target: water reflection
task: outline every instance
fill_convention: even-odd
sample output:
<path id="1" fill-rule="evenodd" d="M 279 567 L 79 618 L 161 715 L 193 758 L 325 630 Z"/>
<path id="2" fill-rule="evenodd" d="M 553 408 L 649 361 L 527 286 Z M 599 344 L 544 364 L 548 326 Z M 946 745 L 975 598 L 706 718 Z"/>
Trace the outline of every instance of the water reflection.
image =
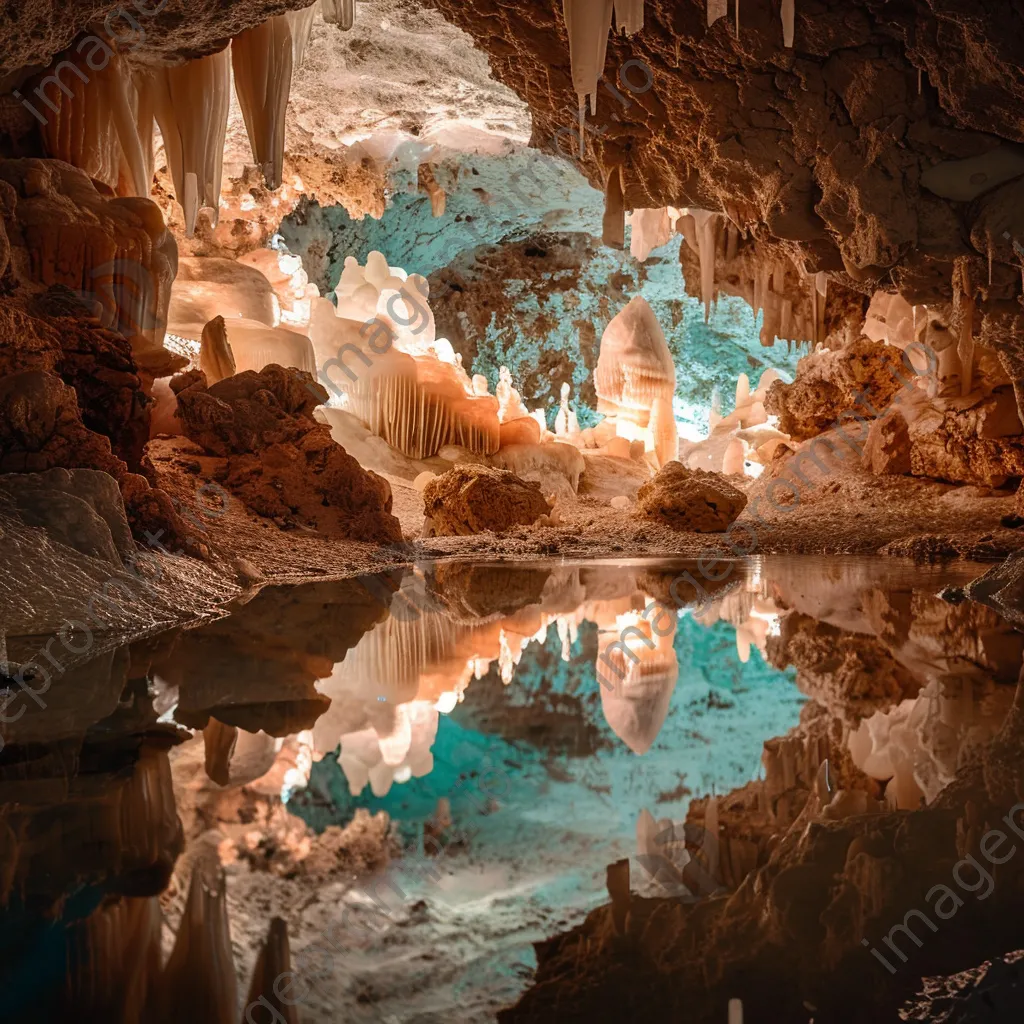
<path id="1" fill-rule="evenodd" d="M 822 817 L 931 804 L 996 734 L 1010 710 L 1024 639 L 988 608 L 937 596 L 977 575 L 977 567 L 921 568 L 879 560 L 760 559 L 739 565 L 702 605 L 675 609 L 671 588 L 687 563 L 429 564 L 374 577 L 265 589 L 215 622 L 137 642 L 70 667 L 48 692 L 45 708 L 25 700 L 26 714 L 0 726 L 0 849 L 5 998 L 11 1020 L 59 1019 L 72 1008 L 83 1018 L 151 1022 L 186 1011 L 181 986 L 203 992 L 217 1019 L 230 1019 L 247 984 L 237 985 L 229 932 L 241 930 L 244 978 L 256 969 L 255 993 L 264 991 L 255 950 L 273 915 L 247 902 L 280 875 L 312 886 L 388 861 L 396 833 L 364 816 L 361 848 L 341 831 L 358 808 L 385 809 L 397 827 L 421 836 L 472 821 L 472 851 L 509 907 L 504 925 L 463 915 L 467 867 L 448 888 L 447 926 L 467 928 L 465 951 L 491 941 L 501 986 L 461 979 L 437 999 L 439 1021 L 457 989 L 480 1020 L 517 991 L 501 958 L 551 930 L 600 899 L 604 865 L 621 856 L 692 858 L 685 841 L 654 849 L 659 832 L 685 818 L 717 837 L 708 890 L 736 888 L 767 857 L 774 837 L 814 810 Z M 372 1002 L 401 1019 L 416 1010 L 423 991 L 385 949 L 361 962 L 365 977 L 388 971 Z M 517 786 L 502 808 L 465 806 L 454 793 L 484 755 L 512 772 Z M 343 985 L 312 995 L 300 1018 L 329 1021 L 339 998 L 352 1002 L 354 982 L 347 967 Z M 409 928 L 388 942 L 409 944 L 411 964 L 438 936 Z M 278 923 L 263 961 L 286 962 L 287 937 Z M 304 911 L 288 909 L 292 932 L 313 928 Z M 638 872 L 634 884 L 654 894 L 658 881 Z M 655 601 L 674 608 L 672 615 L 651 615 Z M 248 895 L 231 905 L 232 884 Z"/>

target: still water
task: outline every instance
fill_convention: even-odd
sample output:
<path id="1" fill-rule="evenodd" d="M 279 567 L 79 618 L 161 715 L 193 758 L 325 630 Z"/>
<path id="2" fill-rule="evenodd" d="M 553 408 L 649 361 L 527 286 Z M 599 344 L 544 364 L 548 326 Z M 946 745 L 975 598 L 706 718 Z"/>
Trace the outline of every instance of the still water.
<path id="1" fill-rule="evenodd" d="M 529 988 L 536 961 L 532 943 L 569 929 L 607 899 L 606 867 L 627 859 L 633 892 L 693 901 L 735 889 L 767 853 L 757 836 L 718 848 L 719 824 L 743 806 L 783 827 L 796 819 L 826 758 L 861 776 L 872 807 L 914 809 L 936 801 L 968 755 L 991 740 L 1010 710 L 1024 639 L 988 608 L 959 600 L 956 588 L 980 574 L 980 566 L 921 567 L 895 560 L 767 556 L 735 563 L 713 584 L 683 561 L 426 563 L 380 576 L 264 589 L 216 621 L 117 647 L 68 668 L 39 705 L 0 727 L 0 822 L 4 1020 L 210 1021 L 490 1021 Z M 273 984 L 289 968 L 290 1009 L 269 1009 Z"/>

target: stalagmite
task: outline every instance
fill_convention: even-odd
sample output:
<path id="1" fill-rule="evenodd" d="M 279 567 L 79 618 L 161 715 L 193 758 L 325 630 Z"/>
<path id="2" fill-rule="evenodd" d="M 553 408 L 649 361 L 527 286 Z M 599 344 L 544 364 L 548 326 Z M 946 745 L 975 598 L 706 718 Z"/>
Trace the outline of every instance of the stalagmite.
<path id="1" fill-rule="evenodd" d="M 349 31 L 354 25 L 356 13 L 356 0 L 321 0 L 321 9 L 324 21 L 328 24 L 336 25 L 339 29 Z"/>
<path id="2" fill-rule="evenodd" d="M 728 0 L 707 0 L 707 24 L 709 28 L 719 19 L 727 16 L 728 10 Z"/>
<path id="3" fill-rule="evenodd" d="M 230 100 L 230 56 L 226 48 L 219 53 L 174 67 L 154 69 L 142 82 L 142 91 L 150 93 L 155 117 L 160 127 L 176 197 L 183 210 L 186 237 L 193 237 L 200 207 L 212 210 L 212 224 L 218 220 L 223 158 Z"/>
<path id="4" fill-rule="evenodd" d="M 174 946 L 164 972 L 165 999 L 163 1005 L 172 1020 L 194 1016 L 196 1006 L 202 1006 L 205 1019 L 225 1024 L 237 1018 L 237 985 L 232 953 L 223 870 L 218 863 L 209 863 L 201 856 L 195 864 L 185 905 Z"/>
<path id="5" fill-rule="evenodd" d="M 279 979 L 295 977 L 292 973 L 290 947 L 286 920 L 276 916 L 271 921 L 265 941 L 262 945 L 255 964 L 246 1003 L 247 1008 L 257 1004 L 270 1010 L 273 1020 L 279 1024 L 298 1024 L 299 1017 L 295 999 L 279 995 L 282 986 Z"/>
<path id="6" fill-rule="evenodd" d="M 792 48 L 794 44 L 795 12 L 795 0 L 782 0 L 781 13 L 783 27 L 784 43 L 785 47 Z"/>
<path id="7" fill-rule="evenodd" d="M 642 30 L 644 22 L 644 6 L 645 0 L 614 0 L 615 23 L 617 31 L 624 32 L 627 36 L 631 36 Z"/>
<path id="8" fill-rule="evenodd" d="M 219 316 L 207 322 L 203 330 L 199 361 L 199 367 L 206 376 L 208 385 L 212 385 L 236 373 L 236 363 L 227 336 L 224 318 Z"/>
<path id="9" fill-rule="evenodd" d="M 671 412 L 676 380 L 673 360 L 657 318 L 645 300 L 638 295 L 611 320 L 602 337 L 594 380 L 598 398 L 598 412 L 604 414 L 615 435 L 631 440 L 643 440 L 646 450 L 657 452 L 659 458 L 672 452 L 677 440 L 675 420 Z"/>
<path id="10" fill-rule="evenodd" d="M 240 34 L 232 40 L 231 55 L 236 93 L 243 115 L 254 159 L 261 168 L 268 187 L 275 190 L 282 181 L 285 138 L 285 118 L 294 64 L 294 31 L 296 26 L 287 15 L 279 15 Z"/>
<path id="11" fill-rule="evenodd" d="M 608 246 L 618 249 L 624 248 L 625 222 L 625 209 L 623 191 L 622 170 L 620 165 L 614 165 L 610 171 L 606 184 L 604 214 L 602 228 L 602 241 Z"/>
<path id="12" fill-rule="evenodd" d="M 580 431 L 576 413 L 569 408 L 569 400 L 571 388 L 567 382 L 563 382 L 560 391 L 560 407 L 555 422 L 555 435 L 561 437 L 578 435 Z"/>
<path id="13" fill-rule="evenodd" d="M 316 360 L 312 344 L 309 338 L 302 334 L 282 328 L 270 328 L 256 321 L 241 319 L 224 320 L 228 343 L 236 365 L 236 373 L 251 370 L 258 372 L 271 364 L 298 369 L 311 374 L 315 378 L 317 374 Z"/>
<path id="14" fill-rule="evenodd" d="M 568 39 L 572 82 L 578 98 L 580 129 L 580 158 L 584 156 L 585 99 L 589 97 L 591 114 L 596 113 L 597 90 L 599 80 L 603 73 L 606 59 L 608 39 L 612 24 L 613 0 L 562 0 L 564 17 Z"/>

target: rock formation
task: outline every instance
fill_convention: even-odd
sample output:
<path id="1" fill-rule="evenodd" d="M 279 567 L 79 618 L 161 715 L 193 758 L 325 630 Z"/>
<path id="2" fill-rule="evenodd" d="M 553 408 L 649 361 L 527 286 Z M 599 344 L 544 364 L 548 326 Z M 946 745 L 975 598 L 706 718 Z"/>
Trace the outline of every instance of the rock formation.
<path id="1" fill-rule="evenodd" d="M 429 524 L 427 528 L 432 535 L 466 535 L 489 531 L 500 533 L 517 526 L 529 526 L 550 511 L 538 484 L 524 482 L 512 472 L 480 466 L 469 465 L 455 467 L 430 482 L 424 490 L 425 515 Z"/>
<path id="2" fill-rule="evenodd" d="M 689 530 L 705 533 L 723 532 L 740 515 L 747 503 L 746 495 L 732 486 L 722 475 L 698 469 L 690 470 L 675 460 L 667 463 L 651 481 L 642 485 L 638 493 L 637 511 L 645 517 L 663 522 L 677 530 Z"/>

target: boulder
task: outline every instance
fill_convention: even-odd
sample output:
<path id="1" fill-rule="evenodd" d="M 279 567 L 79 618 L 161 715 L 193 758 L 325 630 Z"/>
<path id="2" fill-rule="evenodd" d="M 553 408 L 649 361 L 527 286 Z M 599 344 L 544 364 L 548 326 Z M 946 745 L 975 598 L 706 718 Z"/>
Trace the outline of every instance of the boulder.
<path id="1" fill-rule="evenodd" d="M 729 483 L 721 474 L 700 470 L 692 470 L 675 461 L 669 461 L 653 479 L 638 489 L 638 512 L 644 517 L 662 522 L 676 530 L 708 533 L 724 531 L 740 515 L 747 503 L 747 496 Z"/>
<path id="2" fill-rule="evenodd" d="M 430 482 L 424 490 L 425 514 L 429 523 L 428 529 L 436 536 L 469 535 L 489 531 L 500 533 L 518 525 L 531 525 L 550 510 L 538 483 L 525 481 L 511 472 L 479 465 L 460 464 Z"/>
<path id="3" fill-rule="evenodd" d="M 109 474 L 89 469 L 69 470 L 57 468 L 41 474 L 17 474 L 0 476 L 0 500 L 27 526 L 43 528 L 54 539 L 84 554 L 107 561 L 119 568 L 134 557 L 136 550 L 125 512 L 124 503 L 116 481 Z"/>
<path id="4" fill-rule="evenodd" d="M 258 515 L 277 520 L 281 526 L 302 526 L 333 537 L 380 543 L 402 543 L 400 522 L 391 514 L 392 496 L 389 482 L 361 465 L 332 439 L 329 427 L 313 418 L 313 411 L 327 399 L 327 392 L 306 373 L 272 364 L 259 372 L 246 371 L 208 386 L 202 371 L 191 371 L 170 381 L 178 401 L 178 415 L 185 436 L 217 461 L 216 479 Z M 152 455 L 157 450 L 152 441 L 146 451 Z"/>

